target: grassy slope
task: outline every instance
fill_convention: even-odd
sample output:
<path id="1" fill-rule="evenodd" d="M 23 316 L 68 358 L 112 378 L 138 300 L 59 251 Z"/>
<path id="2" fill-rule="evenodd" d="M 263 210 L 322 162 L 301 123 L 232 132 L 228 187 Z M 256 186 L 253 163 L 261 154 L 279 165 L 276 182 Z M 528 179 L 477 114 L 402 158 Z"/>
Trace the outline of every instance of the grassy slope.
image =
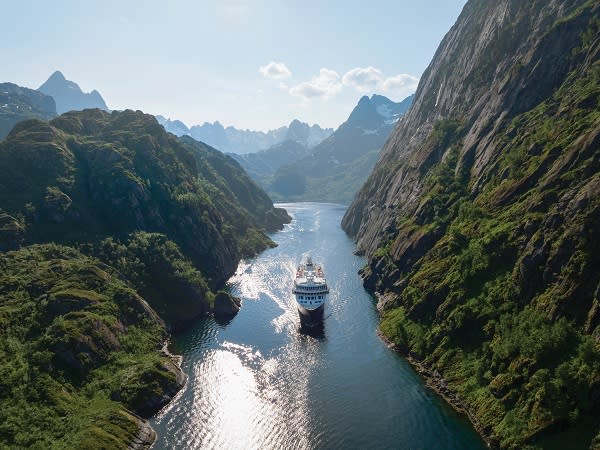
<path id="1" fill-rule="evenodd" d="M 163 323 L 133 290 L 99 261 L 86 257 L 72 249 L 52 244 L 27 247 L 15 252 L 0 254 L 0 440 L 0 446 L 24 448 L 121 448 L 138 433 L 140 421 L 127 410 L 145 414 L 144 403 L 153 396 L 162 396 L 165 390 L 177 389 L 171 361 L 158 352 L 166 333 Z"/>

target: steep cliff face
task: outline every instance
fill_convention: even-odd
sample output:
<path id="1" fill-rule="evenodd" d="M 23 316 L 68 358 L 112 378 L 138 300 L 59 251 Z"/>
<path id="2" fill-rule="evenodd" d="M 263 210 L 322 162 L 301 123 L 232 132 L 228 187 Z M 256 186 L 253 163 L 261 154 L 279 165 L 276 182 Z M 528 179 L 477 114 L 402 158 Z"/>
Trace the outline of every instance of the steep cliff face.
<path id="1" fill-rule="evenodd" d="M 493 4 L 483 1 L 469 1 L 457 22 L 443 40 L 431 64 L 423 75 L 411 109 L 394 131 L 383 150 L 376 168 L 344 218 L 343 227 L 357 237 L 359 249 L 372 254 L 397 215 L 413 215 L 422 200 L 425 175 L 430 167 L 442 160 L 452 142 L 435 140 L 434 126 L 445 120 L 454 120 L 461 128 L 460 162 L 470 173 L 470 187 L 475 195 L 484 181 L 484 171 L 490 168 L 499 155 L 496 136 L 509 125 L 512 118 L 532 108 L 551 95 L 564 81 L 567 75 L 588 59 L 593 63 L 595 46 L 587 52 L 570 52 L 582 45 L 582 35 L 595 16 L 591 6 L 569 18 L 584 1 L 537 1 L 527 2 L 501 1 Z M 452 132 L 452 138 L 460 137 Z"/>
<path id="2" fill-rule="evenodd" d="M 370 258 L 363 272 L 365 285 L 380 294 L 381 330 L 398 348 L 438 371 L 479 421 L 481 431 L 503 447 L 519 447 L 526 443 L 545 448 L 551 435 L 568 428 L 577 430 L 568 448 L 586 448 L 599 428 L 595 419 L 600 398 L 600 334 L 599 293 L 600 147 L 600 7 L 596 1 L 559 0 L 522 2 L 511 0 L 493 2 L 469 1 L 421 79 L 413 106 L 389 139 L 375 168 L 343 219 L 343 228 L 357 238 L 358 249 Z"/>

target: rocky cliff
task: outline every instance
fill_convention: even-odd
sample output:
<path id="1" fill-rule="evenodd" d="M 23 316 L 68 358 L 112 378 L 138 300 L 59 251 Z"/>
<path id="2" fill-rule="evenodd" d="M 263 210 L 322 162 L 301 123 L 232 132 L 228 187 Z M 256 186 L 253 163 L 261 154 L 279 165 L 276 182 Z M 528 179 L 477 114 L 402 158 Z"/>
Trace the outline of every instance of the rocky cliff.
<path id="1" fill-rule="evenodd" d="M 366 286 L 379 294 L 383 334 L 400 349 L 430 368 L 469 410 L 482 433 L 500 447 L 517 448 L 527 444 L 544 449 L 552 439 L 570 448 L 587 448 L 598 430 L 597 407 L 600 397 L 599 232 L 600 208 L 600 72 L 599 5 L 596 1 L 562 0 L 521 2 L 513 0 L 493 2 L 469 0 L 422 77 L 411 110 L 397 126 L 381 154 L 375 168 L 344 217 L 342 227 L 357 238 L 358 249 L 370 259 L 363 272 Z"/>

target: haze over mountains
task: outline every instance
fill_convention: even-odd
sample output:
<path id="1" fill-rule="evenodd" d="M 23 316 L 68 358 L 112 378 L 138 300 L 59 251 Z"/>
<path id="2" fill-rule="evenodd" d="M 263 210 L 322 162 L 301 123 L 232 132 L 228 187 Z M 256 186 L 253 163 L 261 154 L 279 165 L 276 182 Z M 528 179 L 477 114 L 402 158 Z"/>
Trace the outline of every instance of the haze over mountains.
<path id="1" fill-rule="evenodd" d="M 59 114 L 73 110 L 78 111 L 91 108 L 98 108 L 109 112 L 109 110 L 104 100 L 98 91 L 94 90 L 89 93 L 84 93 L 80 88 L 77 83 L 66 79 L 60 71 L 56 71 L 37 89 L 41 92 L 54 98 L 56 105 L 56 112 Z"/>
<path id="2" fill-rule="evenodd" d="M 157 119 L 166 130 L 178 136 L 189 135 L 193 138 L 212 146 L 226 153 L 244 154 L 257 152 L 263 150 L 287 140 L 295 141 L 307 147 L 313 147 L 329 136 L 334 130 L 330 128 L 323 129 L 317 123 L 311 126 L 306 123 L 294 120 L 289 125 L 265 132 L 261 131 L 243 130 L 230 126 L 225 128 L 220 122 L 216 121 L 212 124 L 207 122 L 201 125 L 195 125 L 189 128 L 181 121 L 168 119 L 158 114 Z"/>
<path id="3" fill-rule="evenodd" d="M 375 163 L 379 152 L 398 120 L 406 113 L 412 104 L 413 96 L 409 96 L 401 102 L 396 103 L 381 95 L 363 96 L 348 118 L 333 134 L 311 149 L 300 147 L 297 141 L 285 141 L 265 151 L 243 155 L 232 155 L 253 178 L 277 200 L 294 201 L 302 200 L 341 203 L 349 203 L 366 178 Z"/>

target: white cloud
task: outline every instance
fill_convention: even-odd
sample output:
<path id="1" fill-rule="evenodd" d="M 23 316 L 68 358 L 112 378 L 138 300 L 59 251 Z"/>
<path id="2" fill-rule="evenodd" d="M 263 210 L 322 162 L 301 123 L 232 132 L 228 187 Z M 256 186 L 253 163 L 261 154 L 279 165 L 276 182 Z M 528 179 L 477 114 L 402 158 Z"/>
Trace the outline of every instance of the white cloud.
<path id="1" fill-rule="evenodd" d="M 259 72 L 265 77 L 271 79 L 282 79 L 289 78 L 292 74 L 291 72 L 284 63 L 271 61 L 267 65 L 259 67 Z"/>
<path id="2" fill-rule="evenodd" d="M 381 86 L 384 81 L 384 77 L 381 71 L 371 66 L 364 68 L 357 67 L 346 72 L 342 78 L 342 81 L 345 86 L 350 86 L 363 93 L 375 91 Z"/>
<path id="3" fill-rule="evenodd" d="M 383 93 L 401 97 L 412 94 L 418 86 L 419 78 L 409 74 L 400 74 L 389 77 L 385 77 L 381 70 L 371 66 L 367 67 L 359 67 L 352 69 L 344 74 L 342 78 L 342 83 L 346 86 L 352 87 L 362 93 Z"/>
<path id="4" fill-rule="evenodd" d="M 417 87 L 419 82 L 419 78 L 409 74 L 399 74 L 392 77 L 387 78 L 383 83 L 383 89 L 385 92 L 400 93 L 410 93 L 415 91 Z"/>
<path id="5" fill-rule="evenodd" d="M 289 89 L 291 95 L 308 100 L 314 98 L 320 98 L 327 99 L 339 93 L 342 88 L 342 85 L 340 81 L 340 76 L 336 71 L 325 68 L 321 68 L 319 74 L 311 79 L 311 81 L 303 82 Z"/>

